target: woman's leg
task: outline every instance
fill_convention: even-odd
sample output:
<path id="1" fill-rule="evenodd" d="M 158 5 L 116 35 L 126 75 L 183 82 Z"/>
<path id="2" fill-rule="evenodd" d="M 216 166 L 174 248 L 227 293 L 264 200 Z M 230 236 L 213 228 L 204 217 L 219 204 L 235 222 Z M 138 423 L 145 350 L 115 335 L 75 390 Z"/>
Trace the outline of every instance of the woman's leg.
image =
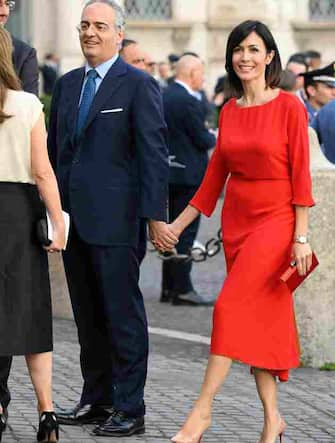
<path id="1" fill-rule="evenodd" d="M 211 417 L 212 404 L 215 396 L 219 390 L 228 373 L 232 363 L 231 359 L 223 356 L 215 355 L 210 355 L 203 383 L 200 394 L 191 412 L 182 428 L 172 440 L 176 442 L 192 441 L 197 442 L 202 434 L 210 425 Z"/>
<path id="2" fill-rule="evenodd" d="M 46 353 L 32 354 L 26 355 L 26 360 L 31 379 L 34 387 L 37 399 L 38 405 L 38 409 L 39 413 L 50 411 L 53 411 L 52 394 L 51 386 L 52 380 L 52 355 L 51 351 Z"/>
<path id="3" fill-rule="evenodd" d="M 264 412 L 264 426 L 260 443 L 275 443 L 276 439 L 280 433 L 284 431 L 285 427 L 285 422 L 280 416 L 277 404 L 277 385 L 274 376 L 269 372 L 265 370 L 255 368 L 253 369 L 256 383 L 258 394 L 263 406 Z"/>

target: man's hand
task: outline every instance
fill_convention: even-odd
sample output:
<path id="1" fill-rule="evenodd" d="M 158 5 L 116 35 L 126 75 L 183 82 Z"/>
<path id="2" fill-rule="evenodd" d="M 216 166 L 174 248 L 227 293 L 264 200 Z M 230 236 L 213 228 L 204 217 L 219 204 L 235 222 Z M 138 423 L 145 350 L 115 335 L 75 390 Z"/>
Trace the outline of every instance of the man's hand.
<path id="1" fill-rule="evenodd" d="M 149 223 L 149 236 L 152 243 L 156 248 L 162 252 L 171 251 L 178 242 L 178 237 L 171 228 L 171 226 L 164 222 L 160 221 L 150 220 Z"/>

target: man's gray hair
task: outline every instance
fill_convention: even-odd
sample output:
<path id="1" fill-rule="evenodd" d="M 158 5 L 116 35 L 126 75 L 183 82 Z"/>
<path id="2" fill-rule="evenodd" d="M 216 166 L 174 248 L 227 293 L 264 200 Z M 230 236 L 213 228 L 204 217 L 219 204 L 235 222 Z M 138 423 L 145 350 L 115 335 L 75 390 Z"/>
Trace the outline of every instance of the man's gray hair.
<path id="1" fill-rule="evenodd" d="M 125 14 L 121 6 L 114 0 L 88 0 L 86 3 L 84 8 L 85 8 L 90 5 L 96 3 L 104 3 L 108 5 L 115 10 L 115 26 L 121 30 L 124 30 L 125 26 Z"/>

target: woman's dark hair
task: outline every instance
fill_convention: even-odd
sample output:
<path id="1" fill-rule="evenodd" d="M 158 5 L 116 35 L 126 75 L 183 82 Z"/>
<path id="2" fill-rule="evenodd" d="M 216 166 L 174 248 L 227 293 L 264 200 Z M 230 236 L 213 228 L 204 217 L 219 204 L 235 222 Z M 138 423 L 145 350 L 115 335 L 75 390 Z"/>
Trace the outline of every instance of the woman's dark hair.
<path id="1" fill-rule="evenodd" d="M 226 53 L 226 65 L 225 65 L 228 76 L 227 77 L 227 90 L 230 97 L 235 97 L 240 98 L 243 94 L 243 89 L 241 81 L 233 69 L 232 59 L 234 50 L 250 33 L 255 32 L 263 41 L 268 53 L 274 50 L 274 56 L 270 64 L 266 67 L 265 78 L 267 87 L 274 88 L 278 86 L 281 78 L 282 65 L 278 49 L 272 34 L 267 26 L 259 21 L 251 20 L 247 20 L 235 27 L 231 32 L 228 38 Z"/>

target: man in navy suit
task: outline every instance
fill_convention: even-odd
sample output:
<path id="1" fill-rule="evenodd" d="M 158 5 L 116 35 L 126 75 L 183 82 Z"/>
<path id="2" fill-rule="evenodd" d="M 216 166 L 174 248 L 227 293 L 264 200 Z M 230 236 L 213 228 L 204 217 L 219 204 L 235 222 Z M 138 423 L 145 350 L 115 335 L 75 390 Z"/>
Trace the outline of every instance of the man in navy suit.
<path id="1" fill-rule="evenodd" d="M 34 49 L 24 42 L 16 38 L 12 37 L 14 49 L 13 58 L 13 62 L 15 70 L 22 83 L 23 90 L 38 95 L 38 66 L 35 48 Z M 4 356 L 0 356 L 0 413 L 2 408 L 4 412 L 4 416 L 6 421 L 8 416 L 7 410 L 10 400 L 10 393 L 8 387 L 8 380 L 12 361 L 12 357 Z M 10 15 L 10 11 L 15 7 L 15 1 L 10 0 L 0 0 L 0 26 L 6 24 Z"/>
<path id="2" fill-rule="evenodd" d="M 38 64 L 37 59 L 36 50 L 24 42 L 14 37 L 12 37 L 14 47 L 13 60 L 14 66 L 17 73 L 22 83 L 22 87 L 24 91 L 32 93 L 38 95 L 39 78 L 38 71 Z"/>
<path id="3" fill-rule="evenodd" d="M 203 107 L 199 93 L 202 88 L 204 79 L 204 67 L 202 62 L 196 55 L 188 54 L 180 58 L 176 66 L 176 80 L 165 90 L 163 98 L 164 110 L 169 132 L 169 144 L 170 154 L 175 157 L 176 162 L 181 163 L 186 168 L 171 168 L 169 183 L 169 215 L 171 222 L 183 211 L 201 183 L 208 163 L 208 150 L 214 147 L 216 141 L 214 135 L 209 132 L 205 125 L 205 119 Z M 201 305 L 214 303 L 205 299 L 195 291 L 191 279 L 191 262 L 180 263 L 171 261 L 163 261 L 163 269 L 161 302 L 172 301 L 173 304 Z M 187 227 L 180 237 L 178 245 L 176 247 L 179 254 L 187 254 L 192 246 L 198 232 L 200 216 L 192 224 Z"/>
<path id="4" fill-rule="evenodd" d="M 43 94 L 51 96 L 53 92 L 54 87 L 59 76 L 59 65 L 57 57 L 52 53 L 48 53 L 50 54 L 46 54 L 43 65 L 39 68 L 41 72 L 43 81 Z"/>
<path id="5" fill-rule="evenodd" d="M 14 49 L 13 56 L 13 62 L 16 72 L 22 83 L 22 90 L 38 95 L 38 82 L 39 78 L 38 71 L 38 63 L 35 49 L 31 47 L 26 43 L 12 36 Z M 0 25 L 5 25 L 10 17 L 10 13 L 15 7 L 15 0 L 0 0 Z"/>
<path id="6" fill-rule="evenodd" d="M 64 255 L 65 269 L 81 348 L 80 361 L 84 382 L 80 402 L 73 410 L 57 412 L 62 424 L 102 423 L 94 430 L 95 435 L 126 436 L 144 432 L 144 388 L 147 370 L 148 338 L 146 317 L 142 295 L 138 286 L 139 272 L 137 249 L 140 217 L 148 219 L 151 240 L 162 249 L 169 249 L 178 241 L 165 224 L 168 186 L 168 169 L 167 130 L 164 120 L 160 90 L 155 80 L 148 75 L 125 63 L 118 53 L 123 36 L 124 18 L 122 9 L 115 0 L 89 0 L 84 8 L 78 29 L 83 53 L 86 59 L 85 67 L 71 71 L 59 80 L 53 94 L 48 142 L 50 157 L 56 172 L 64 209 L 70 213 L 72 224 L 68 248 Z M 170 238 L 166 241 L 159 241 L 165 232 Z"/>
<path id="7" fill-rule="evenodd" d="M 146 70 L 145 60 L 143 54 L 143 52 L 137 41 L 129 39 L 124 39 L 121 46 L 120 55 L 125 62 L 130 65 L 144 71 Z M 140 219 L 139 235 L 139 239 L 137 251 L 137 255 L 140 266 L 143 261 L 145 257 L 147 248 L 147 219 Z"/>

